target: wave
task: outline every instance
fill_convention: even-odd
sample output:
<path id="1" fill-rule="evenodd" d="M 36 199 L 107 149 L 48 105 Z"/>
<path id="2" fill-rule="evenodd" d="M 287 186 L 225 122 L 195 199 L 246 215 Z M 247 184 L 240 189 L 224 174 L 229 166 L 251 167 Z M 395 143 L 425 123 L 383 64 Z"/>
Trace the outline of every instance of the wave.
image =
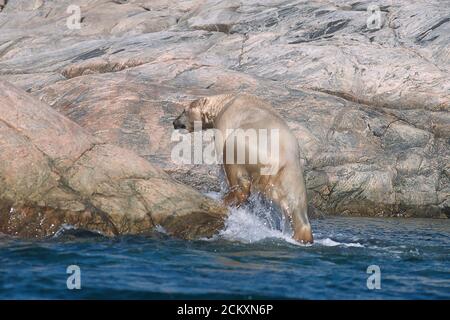
<path id="1" fill-rule="evenodd" d="M 74 238 L 80 238 L 105 237 L 105 236 L 102 232 L 95 230 L 91 230 L 81 229 L 73 225 L 69 224 L 62 224 L 58 230 L 50 237 L 55 239 Z"/>

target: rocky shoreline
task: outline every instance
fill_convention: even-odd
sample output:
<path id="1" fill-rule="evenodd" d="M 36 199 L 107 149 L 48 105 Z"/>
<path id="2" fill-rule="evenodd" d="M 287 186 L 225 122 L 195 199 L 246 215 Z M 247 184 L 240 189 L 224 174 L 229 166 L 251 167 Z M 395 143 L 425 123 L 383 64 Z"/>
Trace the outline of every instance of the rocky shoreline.
<path id="1" fill-rule="evenodd" d="M 105 235 L 116 235 L 146 233 L 160 225 L 168 234 L 188 239 L 211 236 L 222 228 L 227 214 L 226 209 L 193 189 L 172 179 L 165 173 L 131 151 L 100 141 L 90 135 L 82 128 L 32 96 L 4 81 L 0 81 L 0 205 L 0 233 L 29 238 L 50 236 L 66 225 L 99 232 Z"/>
<path id="2" fill-rule="evenodd" d="M 8 0 L 0 5 L 0 72 L 0 232 L 32 237 L 49 235 L 64 222 L 114 234 L 144 232 L 159 223 L 173 234 L 188 238 L 210 235 L 222 227 L 226 209 L 198 193 L 220 189 L 219 167 L 175 164 L 170 159 L 172 122 L 185 103 L 201 96 L 225 93 L 248 92 L 270 101 L 286 120 L 298 138 L 304 162 L 310 207 L 313 214 L 363 216 L 384 216 L 448 218 L 450 214 L 450 48 L 450 4 L 442 1 L 270 1 L 261 4 L 257 1 L 64 0 L 55 2 L 42 0 Z M 367 28 L 368 7 L 375 3 L 380 10 L 381 24 L 377 29 Z M 72 5 L 78 6 L 80 16 L 67 8 Z"/>

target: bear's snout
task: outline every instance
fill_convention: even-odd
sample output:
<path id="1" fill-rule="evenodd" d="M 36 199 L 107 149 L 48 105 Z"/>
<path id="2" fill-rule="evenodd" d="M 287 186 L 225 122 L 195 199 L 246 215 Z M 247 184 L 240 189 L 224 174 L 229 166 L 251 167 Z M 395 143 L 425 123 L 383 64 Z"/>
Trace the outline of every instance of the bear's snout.
<path id="1" fill-rule="evenodd" d="M 177 119 L 173 121 L 173 125 L 174 129 L 186 129 L 186 125 L 183 123 L 178 119 Z"/>

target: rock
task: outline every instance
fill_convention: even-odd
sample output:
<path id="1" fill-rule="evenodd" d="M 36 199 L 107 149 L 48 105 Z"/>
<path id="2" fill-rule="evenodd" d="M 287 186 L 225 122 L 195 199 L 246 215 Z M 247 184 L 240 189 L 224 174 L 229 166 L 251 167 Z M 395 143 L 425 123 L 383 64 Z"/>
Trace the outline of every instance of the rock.
<path id="1" fill-rule="evenodd" d="M 223 227 L 226 209 L 192 189 L 171 179 L 168 175 L 131 151 L 104 142 L 100 139 L 90 136 L 86 131 L 51 108 L 23 91 L 4 81 L 0 82 L 0 233 L 24 237 L 44 237 L 54 234 L 65 224 L 110 235 L 132 234 L 150 232 L 157 226 L 163 227 L 169 234 L 189 239 L 211 236 Z"/>
<path id="2" fill-rule="evenodd" d="M 172 121 L 187 102 L 201 96 L 231 92 L 246 92 L 258 95 L 271 102 L 287 121 L 298 138 L 305 166 L 310 205 L 327 214 L 385 216 L 444 217 L 450 216 L 448 166 L 450 155 L 450 97 L 449 4 L 441 1 L 378 1 L 381 22 L 378 28 L 368 28 L 368 8 L 374 1 L 264 1 L 151 1 L 62 0 L 57 2 L 44 1 L 36 10 L 30 1 L 10 0 L 0 16 L 0 77 L 21 87 L 83 127 L 94 137 L 133 151 L 162 168 L 173 177 L 202 191 L 220 190 L 220 167 L 176 164 L 170 159 Z M 68 5 L 80 5 L 81 29 L 71 29 L 67 27 Z"/>
<path id="3" fill-rule="evenodd" d="M 234 24 L 238 21 L 238 15 L 236 11 L 240 6 L 239 1 L 235 0 L 223 2 L 225 1 L 215 0 L 217 1 L 212 1 L 204 2 L 189 13 L 188 17 L 185 17 L 188 27 L 193 29 L 229 33 Z"/>

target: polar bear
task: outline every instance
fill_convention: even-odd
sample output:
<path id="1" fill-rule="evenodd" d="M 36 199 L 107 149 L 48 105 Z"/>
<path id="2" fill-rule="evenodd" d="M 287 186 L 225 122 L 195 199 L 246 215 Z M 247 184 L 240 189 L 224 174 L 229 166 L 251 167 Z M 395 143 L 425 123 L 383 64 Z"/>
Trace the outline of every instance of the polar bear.
<path id="1" fill-rule="evenodd" d="M 313 236 L 307 213 L 307 203 L 306 190 L 300 158 L 297 140 L 287 125 L 271 105 L 255 96 L 247 94 L 224 94 L 201 98 L 192 102 L 173 122 L 174 129 L 186 129 L 190 132 L 194 131 L 195 123 L 201 123 L 201 129 L 216 129 L 221 133 L 219 139 L 215 136 L 216 147 L 223 148 L 222 152 L 224 169 L 227 179 L 229 190 L 224 200 L 227 205 L 240 205 L 247 200 L 251 192 L 259 192 L 268 200 L 278 205 L 285 216 L 291 223 L 293 230 L 293 239 L 303 243 L 313 243 Z M 266 156 L 265 162 L 261 161 L 261 148 L 259 143 L 251 143 L 249 139 L 237 139 L 232 133 L 238 130 L 248 130 L 248 129 L 266 132 L 270 137 L 264 141 L 272 141 L 266 144 L 274 144 L 272 139 L 274 134 L 270 132 L 277 132 L 277 137 L 278 148 L 276 153 Z M 239 150 L 245 150 L 245 161 L 235 161 Z M 272 170 L 267 173 L 262 174 L 262 169 L 267 169 L 269 166 Z M 230 150 L 226 147 L 231 140 L 234 141 Z M 250 162 L 251 156 L 255 156 L 256 162 Z M 233 156 L 227 158 L 231 149 Z"/>

